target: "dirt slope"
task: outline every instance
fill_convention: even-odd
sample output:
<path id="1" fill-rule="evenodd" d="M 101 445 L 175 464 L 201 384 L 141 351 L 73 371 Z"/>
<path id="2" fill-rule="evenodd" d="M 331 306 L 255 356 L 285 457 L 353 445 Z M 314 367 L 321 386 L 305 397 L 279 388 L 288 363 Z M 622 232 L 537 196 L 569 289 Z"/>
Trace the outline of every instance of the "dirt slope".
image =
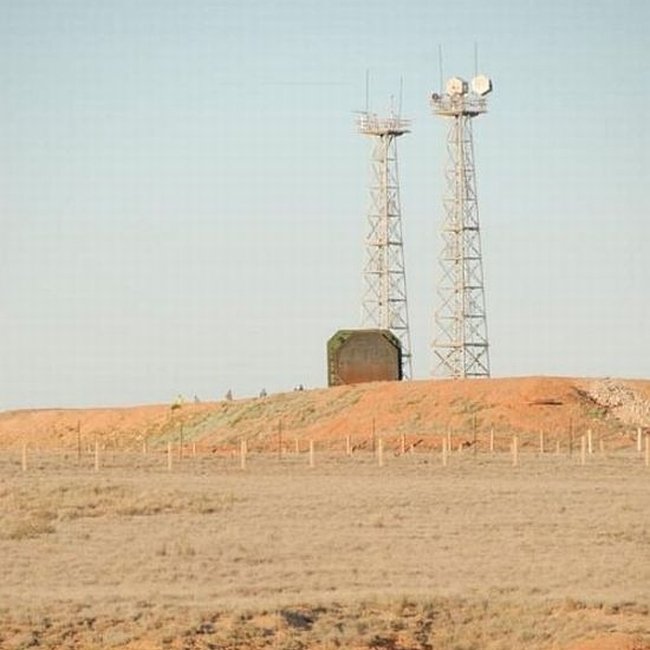
<path id="1" fill-rule="evenodd" d="M 138 448 L 145 439 L 153 447 L 179 440 L 182 427 L 183 441 L 216 450 L 231 448 L 242 438 L 249 440 L 249 449 L 276 449 L 279 443 L 288 450 L 313 438 L 321 447 L 342 448 L 346 435 L 351 435 L 354 446 L 369 447 L 373 431 L 395 445 L 404 435 L 407 443 L 427 447 L 437 446 L 442 435 L 450 430 L 455 442 L 476 440 L 484 446 L 492 429 L 495 433 L 497 447 L 506 447 L 513 433 L 519 433 L 524 445 L 537 445 L 540 431 L 544 432 L 550 446 L 558 439 L 563 446 L 589 429 L 609 446 L 629 444 L 637 426 L 650 427 L 650 380 L 629 380 L 528 377 L 481 380 L 436 380 L 405 382 L 386 382 L 276 394 L 262 399 L 248 399 L 184 405 L 176 409 L 163 405 L 122 408 L 25 410 L 0 412 L 0 447 L 17 447 L 24 442 L 40 448 L 76 448 L 78 442 L 87 447 L 97 438 L 105 447 Z"/>

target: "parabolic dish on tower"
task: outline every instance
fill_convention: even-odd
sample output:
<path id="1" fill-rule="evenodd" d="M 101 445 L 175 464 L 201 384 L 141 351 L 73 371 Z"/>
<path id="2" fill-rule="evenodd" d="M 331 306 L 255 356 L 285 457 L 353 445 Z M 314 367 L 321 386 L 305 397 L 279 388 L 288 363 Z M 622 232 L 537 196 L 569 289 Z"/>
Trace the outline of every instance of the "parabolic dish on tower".
<path id="1" fill-rule="evenodd" d="M 486 95 L 491 92 L 493 88 L 491 79 L 485 75 L 478 75 L 472 79 L 471 84 L 472 91 L 478 95 L 482 96 Z"/>
<path id="2" fill-rule="evenodd" d="M 467 93 L 468 86 L 466 81 L 458 77 L 452 77 L 447 81 L 446 86 L 446 91 L 448 95 L 457 96 L 463 95 Z"/>

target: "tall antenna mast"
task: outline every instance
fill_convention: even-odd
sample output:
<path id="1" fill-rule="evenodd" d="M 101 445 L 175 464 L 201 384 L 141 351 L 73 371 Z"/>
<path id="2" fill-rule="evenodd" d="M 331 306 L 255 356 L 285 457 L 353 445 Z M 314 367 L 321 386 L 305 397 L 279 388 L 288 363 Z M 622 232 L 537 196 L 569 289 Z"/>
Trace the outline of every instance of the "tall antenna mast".
<path id="1" fill-rule="evenodd" d="M 359 132 L 374 139 L 371 158 L 370 199 L 367 217 L 369 229 L 366 241 L 366 261 L 363 272 L 364 282 L 364 292 L 362 302 L 362 326 L 389 330 L 400 340 L 402 351 L 402 378 L 412 379 L 412 364 L 403 245 L 396 139 L 409 131 L 410 121 L 402 119 L 392 108 L 390 117 L 382 118 L 367 110 L 360 115 L 357 123 Z M 401 91 L 399 108 L 401 112 Z"/>
<path id="2" fill-rule="evenodd" d="M 442 227 L 443 246 L 439 260 L 442 274 L 438 287 L 439 303 L 435 316 L 435 331 L 433 345 L 435 367 L 434 375 L 457 378 L 490 376 L 487 327 L 475 171 L 473 137 L 471 119 L 487 111 L 486 95 L 492 91 L 492 81 L 484 75 L 476 75 L 470 84 L 456 76 L 449 79 L 442 94 L 432 93 L 431 103 L 434 114 L 447 119 L 449 124 L 447 140 L 448 162 L 445 174 L 447 185 L 444 201 L 444 217 Z"/>

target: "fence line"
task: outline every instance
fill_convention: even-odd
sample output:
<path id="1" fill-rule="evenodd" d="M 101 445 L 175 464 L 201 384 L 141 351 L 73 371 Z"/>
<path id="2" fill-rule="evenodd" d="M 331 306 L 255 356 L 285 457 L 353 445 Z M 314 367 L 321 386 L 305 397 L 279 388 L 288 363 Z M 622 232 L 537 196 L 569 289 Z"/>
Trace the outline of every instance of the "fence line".
<path id="1" fill-rule="evenodd" d="M 536 432 L 511 434 L 497 433 L 491 427 L 481 438 L 471 439 L 468 431 L 454 431 L 450 426 L 439 436 L 396 433 L 390 435 L 377 431 L 373 419 L 372 436 L 369 445 L 367 436 L 357 432 L 357 443 L 353 444 L 353 434 L 345 434 L 332 439 L 319 441 L 319 455 L 338 455 L 349 458 L 362 454 L 373 453 L 376 465 L 382 467 L 393 462 L 392 458 L 425 458 L 441 463 L 430 453 L 438 451 L 444 468 L 457 456 L 466 459 L 465 448 L 471 447 L 475 458 L 484 459 L 488 450 L 491 455 L 507 450 L 511 457 L 512 466 L 524 465 L 531 454 L 549 456 L 554 441 L 556 458 L 571 456 L 574 442 L 579 443 L 579 455 L 574 462 L 582 466 L 591 464 L 597 450 L 600 457 L 637 453 L 640 464 L 650 468 L 650 431 L 637 427 L 618 439 L 606 440 L 602 435 L 586 428 L 582 433 L 571 427 L 568 435 L 541 429 Z M 238 455 L 233 445 L 210 445 L 193 441 L 185 454 L 183 428 L 177 428 L 171 440 L 156 442 L 140 435 L 131 443 L 135 450 L 120 445 L 117 438 L 112 432 L 102 439 L 109 444 L 101 444 L 102 436 L 82 436 L 79 427 L 65 448 L 51 449 L 56 454 L 61 453 L 72 463 L 83 464 L 83 458 L 93 457 L 94 472 L 98 472 L 123 461 L 123 453 L 132 453 L 142 458 L 152 454 L 152 461 L 166 450 L 166 467 L 169 472 L 174 468 L 173 457 L 177 452 L 179 461 L 191 453 L 192 459 L 211 457 L 239 457 L 240 469 L 247 469 L 249 453 L 265 457 L 275 452 L 279 460 L 289 462 L 293 456 L 277 455 L 276 436 L 269 440 L 254 440 L 254 448 L 249 450 L 249 439 L 241 438 Z M 21 470 L 25 472 L 39 466 L 31 458 L 40 452 L 26 437 L 18 446 Z M 314 441 L 309 439 L 309 466 L 314 467 L 316 463 Z M 294 436 L 296 458 L 307 449 L 301 449 L 301 436 Z M 568 446 L 562 445 L 562 438 L 568 441 Z M 509 449 L 505 446 L 510 440 Z"/>

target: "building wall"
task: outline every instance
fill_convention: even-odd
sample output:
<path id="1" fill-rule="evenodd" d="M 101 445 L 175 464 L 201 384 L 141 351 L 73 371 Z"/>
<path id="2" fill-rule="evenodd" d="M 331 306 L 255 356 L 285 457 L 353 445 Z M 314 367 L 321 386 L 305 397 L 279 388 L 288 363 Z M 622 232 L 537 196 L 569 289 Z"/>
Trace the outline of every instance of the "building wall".
<path id="1" fill-rule="evenodd" d="M 377 381 L 401 380 L 401 349 L 399 340 L 387 330 L 373 330 L 339 330 L 328 342 L 328 385 L 332 386 Z"/>

